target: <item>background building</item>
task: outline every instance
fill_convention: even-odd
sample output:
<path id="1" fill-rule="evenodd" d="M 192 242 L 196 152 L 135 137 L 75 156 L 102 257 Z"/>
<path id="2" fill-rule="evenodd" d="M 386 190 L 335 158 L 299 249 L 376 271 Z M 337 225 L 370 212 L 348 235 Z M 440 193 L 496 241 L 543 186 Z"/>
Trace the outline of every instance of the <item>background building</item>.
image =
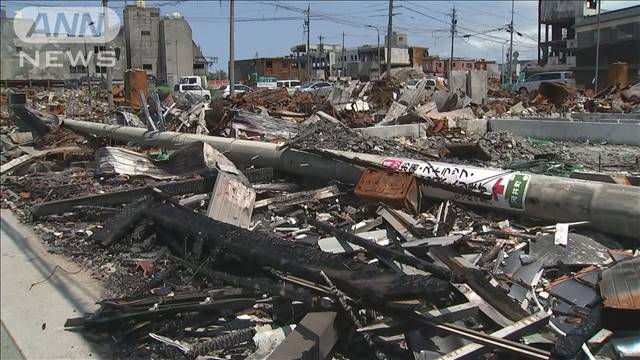
<path id="1" fill-rule="evenodd" d="M 457 58 L 453 57 L 453 70 L 480 70 L 495 71 L 495 61 L 488 61 L 484 59 L 475 59 Z M 442 58 L 438 56 L 429 56 L 424 61 L 424 73 L 431 74 L 442 77 L 446 77 L 449 67 L 450 58 Z"/>
<path id="2" fill-rule="evenodd" d="M 610 64 L 617 62 L 627 63 L 629 83 L 637 83 L 640 79 L 640 5 L 600 14 L 600 39 L 599 62 L 599 88 L 605 87 Z M 576 82 L 578 86 L 591 87 L 595 74 L 596 44 L 597 32 L 597 16 L 590 16 L 577 21 L 575 25 L 575 32 L 577 36 L 576 65 L 572 68 Z"/>
<path id="3" fill-rule="evenodd" d="M 0 33 L 0 49 L 2 56 L 0 63 L 0 81 L 41 83 L 46 82 L 61 82 L 65 80 L 86 78 L 88 76 L 106 76 L 106 68 L 97 66 L 96 58 L 98 53 L 105 50 L 105 44 L 86 43 L 82 42 L 74 43 L 51 43 L 41 44 L 27 43 L 18 38 L 14 30 L 14 21 L 28 22 L 27 27 L 32 25 L 34 20 L 21 18 L 9 18 L 3 8 L 0 15 L 1 28 Z M 112 71 L 114 80 L 123 80 L 126 67 L 125 37 L 122 27 L 117 37 L 109 43 L 116 55 L 116 64 Z M 46 51 L 58 51 L 63 53 L 57 55 L 59 67 L 46 66 Z M 20 65 L 20 52 L 32 59 L 37 61 L 38 65 L 33 65 L 30 61 L 24 60 Z M 81 55 L 87 57 L 87 66 L 83 65 L 82 61 L 72 62 L 69 58 L 68 54 L 79 60 Z M 92 53 L 89 58 L 88 53 Z"/>
<path id="4" fill-rule="evenodd" d="M 255 85 L 255 83 L 274 79 L 277 80 L 298 79 L 298 73 L 295 59 L 282 57 L 271 57 L 267 58 L 259 58 L 240 60 L 234 61 L 235 77 L 236 83 L 245 83 L 251 85 Z"/>
<path id="5" fill-rule="evenodd" d="M 170 85 L 177 83 L 180 77 L 192 75 L 207 75 L 207 66 L 206 61 L 200 49 L 192 40 L 192 29 L 186 20 L 178 13 L 174 13 L 164 17 L 160 22 L 159 42 L 160 46 L 160 50 L 158 74 L 158 78 Z"/>
<path id="6" fill-rule="evenodd" d="M 575 48 L 576 50 L 574 24 L 584 16 L 596 14 L 596 10 L 588 8 L 589 2 L 585 1 L 567 0 L 539 0 L 539 31 L 541 35 L 544 34 L 539 44 L 540 51 L 541 65 L 555 66 L 557 70 L 566 70 L 575 65 Z M 544 32 L 540 29 L 544 26 Z"/>
<path id="7" fill-rule="evenodd" d="M 200 48 L 192 41 L 192 30 L 187 21 L 177 13 L 161 17 L 159 7 L 145 7 L 144 1 L 137 1 L 135 5 L 130 5 L 124 8 L 122 24 L 118 36 L 108 44 L 116 54 L 116 65 L 112 71 L 114 81 L 123 80 L 126 69 L 135 68 L 144 69 L 147 74 L 169 84 L 175 84 L 180 76 L 193 75 L 207 75 L 208 63 Z M 22 21 L 33 23 L 32 19 L 9 18 L 3 9 L 1 17 L 1 40 L 2 60 L 0 64 L 1 80 L 10 81 L 62 81 L 70 79 L 80 79 L 89 75 L 106 77 L 106 68 L 97 66 L 96 60 L 97 54 L 106 49 L 105 44 L 79 43 L 62 44 L 58 43 L 37 44 L 25 43 L 16 36 L 14 29 L 14 21 Z M 35 66 L 28 62 L 23 62 L 24 66 L 20 66 L 20 52 L 32 58 L 40 51 L 40 63 L 44 64 L 44 52 L 53 50 L 85 55 L 93 52 L 87 65 L 75 64 L 65 55 L 60 57 L 63 66 L 55 67 Z"/>
<path id="8" fill-rule="evenodd" d="M 174 85 L 181 76 L 196 75 L 207 75 L 208 68 L 206 59 L 203 55 L 201 49 L 193 42 L 192 29 L 186 20 L 177 12 L 160 17 L 160 7 L 146 7 L 144 1 L 137 1 L 135 5 L 128 5 L 124 10 L 124 23 L 127 47 L 130 51 L 130 55 L 127 59 L 128 68 L 139 68 L 145 70 L 147 74 L 156 77 L 159 81 Z"/>
<path id="9" fill-rule="evenodd" d="M 159 41 L 160 7 L 145 7 L 143 2 L 136 2 L 136 5 L 130 5 L 126 6 L 123 12 L 123 19 L 126 37 L 127 57 L 127 68 L 137 68 L 145 70 L 147 74 L 156 77 L 158 76 L 159 55 Z"/>

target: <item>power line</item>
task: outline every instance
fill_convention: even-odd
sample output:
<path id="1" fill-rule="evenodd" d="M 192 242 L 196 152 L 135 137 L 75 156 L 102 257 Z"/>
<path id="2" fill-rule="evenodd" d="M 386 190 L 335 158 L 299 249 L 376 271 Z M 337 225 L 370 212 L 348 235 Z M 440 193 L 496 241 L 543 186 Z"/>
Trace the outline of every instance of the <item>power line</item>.
<path id="1" fill-rule="evenodd" d="M 415 9 L 408 7 L 405 4 L 404 8 L 411 11 L 416 13 L 433 20 L 448 25 L 450 25 L 450 23 L 441 19 L 435 17 L 424 13 Z"/>

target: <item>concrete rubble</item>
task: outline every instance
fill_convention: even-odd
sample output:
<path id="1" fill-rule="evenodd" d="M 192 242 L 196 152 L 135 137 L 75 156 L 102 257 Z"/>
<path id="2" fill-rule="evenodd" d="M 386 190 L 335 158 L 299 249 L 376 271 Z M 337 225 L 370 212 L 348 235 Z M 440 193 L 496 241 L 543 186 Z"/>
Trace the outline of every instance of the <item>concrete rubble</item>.
<path id="1" fill-rule="evenodd" d="M 614 358 L 638 342 L 637 325 L 640 318 L 640 261 L 640 148 L 634 146 L 543 140 L 488 130 L 485 118 L 582 112 L 639 113 L 639 85 L 608 88 L 594 95 L 559 84 L 548 84 L 533 94 L 512 94 L 480 86 L 482 75 L 460 72 L 451 92 L 441 81 L 432 89 L 423 78 L 411 90 L 402 84 L 416 74 L 404 72 L 385 80 L 335 84 L 329 94 L 289 93 L 283 88 L 258 90 L 223 99 L 143 91 L 137 106 L 125 102 L 109 112 L 104 96 L 89 97 L 79 89 L 10 89 L 2 94 L 1 124 L 2 207 L 13 210 L 39 234 L 51 253 L 63 254 L 90 271 L 103 284 L 104 296 L 96 312 L 69 319 L 61 325 L 109 348 L 115 358 L 304 359 L 513 359 Z M 397 136 L 375 134 L 413 127 L 420 126 Z"/>

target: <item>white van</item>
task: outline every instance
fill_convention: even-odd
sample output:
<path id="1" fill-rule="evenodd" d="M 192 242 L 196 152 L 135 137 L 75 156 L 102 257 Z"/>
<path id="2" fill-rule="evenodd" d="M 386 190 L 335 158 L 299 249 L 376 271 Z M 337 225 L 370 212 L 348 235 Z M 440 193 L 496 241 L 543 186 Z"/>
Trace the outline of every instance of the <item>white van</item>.
<path id="1" fill-rule="evenodd" d="M 179 84 L 198 85 L 205 89 L 208 87 L 207 80 L 206 76 L 184 76 L 182 77 L 181 77 L 178 83 Z"/>
<path id="2" fill-rule="evenodd" d="M 289 95 L 293 95 L 293 93 L 295 93 L 297 87 L 301 84 L 299 80 L 280 80 L 276 82 L 278 88 L 282 87 L 286 88 L 289 94 Z"/>
<path id="3" fill-rule="evenodd" d="M 187 92 L 195 95 L 202 96 L 205 100 L 209 101 L 211 98 L 211 94 L 209 90 L 201 88 L 202 86 L 195 84 L 175 84 L 174 87 L 174 91 L 180 93 L 185 93 Z"/>
<path id="4" fill-rule="evenodd" d="M 522 83 L 516 85 L 519 93 L 526 93 L 538 90 L 540 86 L 543 82 L 558 83 L 562 82 L 574 87 L 576 86 L 575 80 L 573 77 L 573 73 L 569 71 L 559 71 L 555 72 L 550 72 L 540 73 L 533 75 L 526 79 Z"/>

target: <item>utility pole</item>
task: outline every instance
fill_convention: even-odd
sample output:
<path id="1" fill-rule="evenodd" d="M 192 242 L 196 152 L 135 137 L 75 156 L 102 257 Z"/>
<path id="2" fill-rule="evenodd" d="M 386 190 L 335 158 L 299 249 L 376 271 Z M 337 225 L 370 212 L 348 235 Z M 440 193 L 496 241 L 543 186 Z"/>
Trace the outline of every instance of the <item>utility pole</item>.
<path id="1" fill-rule="evenodd" d="M 346 64 L 345 49 L 345 34 L 343 30 L 342 35 L 342 72 L 341 76 L 346 76 L 347 72 Z"/>
<path id="2" fill-rule="evenodd" d="M 373 28 L 376 30 L 377 34 L 377 57 L 378 73 L 377 80 L 381 80 L 381 72 L 380 43 L 380 35 L 378 27 L 373 25 L 365 25 L 368 27 Z"/>
<path id="3" fill-rule="evenodd" d="M 514 6 L 515 2 L 516 1 L 512 0 L 512 4 L 511 21 L 509 26 L 510 34 L 510 38 L 509 57 L 508 55 L 509 61 L 509 67 L 508 65 L 509 75 L 508 77 L 509 81 L 509 85 L 511 86 L 513 78 L 512 77 L 513 54 L 513 43 L 514 21 Z"/>
<path id="4" fill-rule="evenodd" d="M 307 33 L 306 55 L 307 57 L 307 81 L 311 81 L 311 72 L 310 41 L 310 4 L 308 4 L 308 7 L 306 11 L 306 15 L 305 26 Z"/>
<path id="5" fill-rule="evenodd" d="M 387 40 L 386 53 L 387 51 L 386 58 L 386 65 L 387 77 L 390 77 L 391 61 L 391 47 L 392 33 L 393 33 L 392 29 L 393 7 L 393 0 L 389 0 L 388 19 Z"/>
<path id="6" fill-rule="evenodd" d="M 229 34 L 229 76 L 230 96 L 234 96 L 235 75 L 234 62 L 235 64 L 234 47 L 234 24 L 235 20 L 234 15 L 234 0 L 230 0 L 230 10 L 229 14 L 230 18 L 229 29 L 230 29 Z"/>
<path id="7" fill-rule="evenodd" d="M 108 97 L 108 109 L 111 110 L 114 108 L 114 103 L 112 81 L 112 67 L 108 66 L 106 68 L 106 85 Z M 104 32 L 105 40 L 108 39 L 109 23 L 108 0 L 103 0 L 104 22 Z M 105 49 L 107 53 L 110 53 L 111 47 L 108 41 L 105 41 Z"/>
<path id="8" fill-rule="evenodd" d="M 597 16 L 597 26 L 596 45 L 595 76 L 594 93 L 598 93 L 598 89 L 599 67 L 599 56 L 600 34 L 600 24 L 601 0 L 596 0 L 597 2 L 598 11 Z"/>
<path id="9" fill-rule="evenodd" d="M 323 37 L 322 33 L 318 36 L 319 40 L 318 49 L 318 54 L 317 58 L 318 66 L 322 71 L 323 75 L 323 80 L 326 76 L 325 77 L 324 58 L 324 53 L 323 44 L 322 39 L 323 41 Z"/>
<path id="10" fill-rule="evenodd" d="M 449 88 L 451 89 L 452 82 L 453 61 L 454 47 L 454 41 L 456 29 L 457 22 L 455 6 L 454 4 L 452 11 L 451 34 L 451 48 L 449 66 L 448 80 L 449 84 Z"/>

